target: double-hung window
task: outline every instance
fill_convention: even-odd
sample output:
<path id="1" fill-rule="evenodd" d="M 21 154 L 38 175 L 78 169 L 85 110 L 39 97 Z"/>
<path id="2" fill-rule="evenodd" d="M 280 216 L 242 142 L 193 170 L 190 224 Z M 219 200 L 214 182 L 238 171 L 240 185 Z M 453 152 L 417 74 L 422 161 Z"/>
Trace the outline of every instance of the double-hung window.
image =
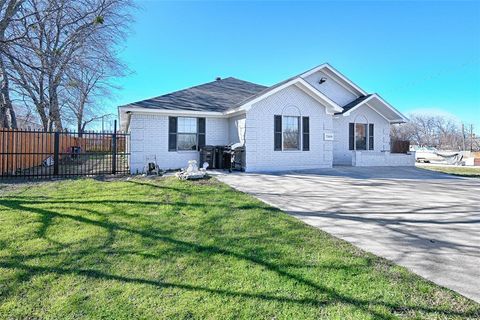
<path id="1" fill-rule="evenodd" d="M 349 123 L 349 150 L 374 150 L 374 124 L 354 123 Z"/>
<path id="2" fill-rule="evenodd" d="M 181 117 L 169 117 L 169 126 L 168 151 L 194 151 L 198 150 L 205 145 L 205 136 L 206 118 Z"/>
<path id="3" fill-rule="evenodd" d="M 290 116 L 274 115 L 274 151 L 285 151 L 298 150 L 309 151 L 310 147 L 309 126 L 309 117 Z"/>
<path id="4" fill-rule="evenodd" d="M 177 141 L 177 150 L 182 151 L 193 150 L 197 150 L 197 118 L 178 117 Z"/>

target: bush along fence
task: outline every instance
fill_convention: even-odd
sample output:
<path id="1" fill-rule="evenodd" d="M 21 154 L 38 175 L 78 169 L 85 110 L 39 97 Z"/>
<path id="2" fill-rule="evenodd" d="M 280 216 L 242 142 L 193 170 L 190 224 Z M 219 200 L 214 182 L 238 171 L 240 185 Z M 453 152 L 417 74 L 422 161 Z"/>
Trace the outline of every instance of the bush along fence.
<path id="1" fill-rule="evenodd" d="M 120 174 L 129 174 L 129 135 L 122 132 L 97 132 L 91 131 L 79 133 L 66 131 L 62 132 L 27 130 L 0 129 L 0 178 L 23 177 L 45 177 Z"/>

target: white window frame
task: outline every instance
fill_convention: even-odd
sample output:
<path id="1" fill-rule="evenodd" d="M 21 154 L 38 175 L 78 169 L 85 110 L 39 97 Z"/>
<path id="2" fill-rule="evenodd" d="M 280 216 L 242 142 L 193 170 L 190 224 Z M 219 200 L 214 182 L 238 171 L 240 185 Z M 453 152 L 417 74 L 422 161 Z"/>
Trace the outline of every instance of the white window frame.
<path id="1" fill-rule="evenodd" d="M 355 122 L 354 125 L 354 150 L 363 151 L 368 151 L 368 123 L 359 123 Z M 357 125 L 361 125 L 364 126 L 365 130 L 365 149 L 357 149 Z"/>
<path id="2" fill-rule="evenodd" d="M 301 116 L 293 115 L 282 115 L 282 151 L 291 152 L 297 152 L 302 151 L 302 129 Z M 286 118 L 297 118 L 298 128 L 298 148 L 294 149 L 287 149 L 284 147 L 285 137 L 284 139 L 285 129 L 285 123 L 284 119 Z"/>
<path id="3" fill-rule="evenodd" d="M 194 117 L 177 117 L 177 128 L 176 137 L 177 141 L 176 145 L 177 149 L 177 152 L 197 152 L 198 148 L 198 118 Z M 195 135 L 195 149 L 179 149 L 179 135 L 182 135 L 180 134 L 187 135 Z M 180 119 L 194 119 L 195 121 L 195 127 L 196 131 L 195 133 L 191 132 L 181 132 L 180 129 Z"/>
<path id="4" fill-rule="evenodd" d="M 374 151 L 374 149 L 370 149 L 369 143 L 370 133 L 370 122 L 363 123 L 361 122 L 353 122 L 354 126 L 354 142 L 353 147 L 354 145 L 353 151 Z M 359 124 L 366 126 L 366 131 L 365 129 L 366 135 L 366 149 L 357 149 L 356 130 L 356 125 Z M 375 141 L 375 129 L 374 131 L 373 140 Z M 375 146 L 375 142 L 374 143 L 374 148 Z"/>

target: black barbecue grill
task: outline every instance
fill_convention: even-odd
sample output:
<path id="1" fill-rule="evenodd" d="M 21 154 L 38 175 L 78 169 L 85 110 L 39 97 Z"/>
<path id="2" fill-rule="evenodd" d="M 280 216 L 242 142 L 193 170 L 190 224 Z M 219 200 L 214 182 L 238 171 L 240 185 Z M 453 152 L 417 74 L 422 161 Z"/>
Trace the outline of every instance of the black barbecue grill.
<path id="1" fill-rule="evenodd" d="M 244 171 L 245 155 L 245 147 L 239 143 L 231 144 L 225 146 L 205 146 L 200 149 L 200 164 L 206 162 L 209 164 L 208 169 L 228 169 L 231 173 L 231 171 L 236 170 Z"/>
<path id="2" fill-rule="evenodd" d="M 225 168 L 232 172 L 233 170 L 237 170 L 244 171 L 245 155 L 245 148 L 243 144 L 239 143 L 229 144 L 229 145 L 225 146 L 224 153 L 224 160 Z"/>

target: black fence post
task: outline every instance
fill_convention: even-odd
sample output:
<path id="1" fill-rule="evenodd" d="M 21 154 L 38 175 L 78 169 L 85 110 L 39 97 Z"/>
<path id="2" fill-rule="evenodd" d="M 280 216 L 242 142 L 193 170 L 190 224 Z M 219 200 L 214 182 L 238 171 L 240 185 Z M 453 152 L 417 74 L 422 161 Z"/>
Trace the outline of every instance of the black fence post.
<path id="1" fill-rule="evenodd" d="M 58 131 L 54 133 L 54 173 L 52 174 L 57 175 L 59 174 L 59 146 L 60 142 L 59 140 L 60 134 Z"/>
<path id="2" fill-rule="evenodd" d="M 116 174 L 116 165 L 117 147 L 117 120 L 115 120 L 114 123 L 114 131 L 112 137 L 112 174 Z"/>

